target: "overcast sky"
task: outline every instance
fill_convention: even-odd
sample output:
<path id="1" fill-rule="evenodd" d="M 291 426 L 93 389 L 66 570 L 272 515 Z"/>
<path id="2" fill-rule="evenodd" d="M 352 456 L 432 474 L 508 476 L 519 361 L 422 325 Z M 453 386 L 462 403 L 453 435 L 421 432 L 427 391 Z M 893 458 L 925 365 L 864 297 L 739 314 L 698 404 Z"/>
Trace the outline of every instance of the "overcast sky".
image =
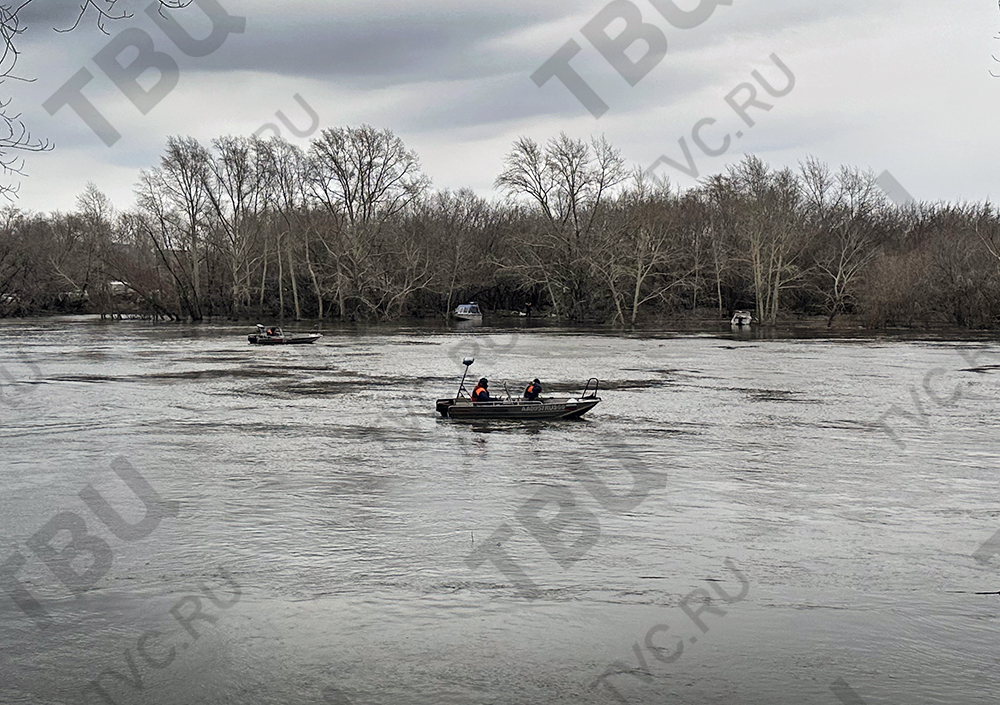
<path id="1" fill-rule="evenodd" d="M 223 134 L 248 135 L 267 123 L 277 123 L 285 136 L 305 146 L 275 116 L 278 110 L 301 132 L 313 122 L 296 95 L 319 117 L 320 127 L 368 124 L 391 128 L 418 156 L 437 189 L 471 187 L 488 196 L 511 143 L 522 134 L 543 142 L 562 131 L 581 138 L 604 134 L 631 164 L 647 169 L 663 154 L 682 168 L 661 162 L 655 171 L 685 188 L 714 172 L 752 152 L 772 165 L 796 165 L 810 155 L 832 165 L 849 164 L 891 173 L 915 198 L 928 201 L 1000 199 L 1000 77 L 1000 61 L 1000 11 L 995 0 L 936 1 L 902 0 L 735 0 L 712 9 L 713 0 L 679 0 L 673 6 L 693 18 L 691 28 L 676 28 L 657 10 L 666 0 L 607 1 L 470 3 L 457 0 L 392 1 L 204 0 L 175 15 L 182 29 L 197 40 L 179 48 L 144 10 L 151 3 L 126 0 L 135 16 L 108 24 L 103 35 L 92 17 L 70 34 L 51 30 L 73 24 L 73 2 L 36 0 L 25 11 L 16 73 L 35 82 L 6 81 L 2 87 L 35 135 L 55 142 L 54 151 L 28 155 L 17 206 L 35 211 L 72 210 L 87 181 L 93 181 L 122 210 L 130 207 L 139 169 L 155 166 L 169 135 L 190 135 L 206 142 Z M 97 64 L 94 57 L 123 31 L 120 41 L 148 35 L 162 62 L 177 62 L 176 86 L 143 114 Z M 121 136 L 110 148 L 68 104 L 51 115 L 43 105 L 84 67 L 93 77 L 81 92 Z M 608 107 L 598 119 L 558 77 L 538 86 L 531 76 L 572 39 L 579 48 L 569 66 Z M 618 68 L 638 62 L 631 85 L 580 30 L 590 22 L 613 40 L 623 31 L 666 40 L 666 52 L 658 62 L 644 41 L 633 42 Z M 246 21 L 243 33 L 216 30 L 218 48 L 206 56 L 187 56 L 182 49 L 205 47 L 218 8 Z M 748 81 L 771 110 L 747 107 L 748 125 L 726 100 L 742 106 L 750 97 Z M 591 22 L 603 11 L 611 15 L 634 14 L 650 27 L 618 20 Z M 151 69 L 139 80 L 147 90 L 156 84 L 158 73 Z M 126 66 L 136 59 L 137 49 L 126 49 L 117 59 Z M 691 135 L 701 121 L 700 137 L 708 155 Z M 778 94 L 772 97 L 754 76 L 754 72 Z"/>

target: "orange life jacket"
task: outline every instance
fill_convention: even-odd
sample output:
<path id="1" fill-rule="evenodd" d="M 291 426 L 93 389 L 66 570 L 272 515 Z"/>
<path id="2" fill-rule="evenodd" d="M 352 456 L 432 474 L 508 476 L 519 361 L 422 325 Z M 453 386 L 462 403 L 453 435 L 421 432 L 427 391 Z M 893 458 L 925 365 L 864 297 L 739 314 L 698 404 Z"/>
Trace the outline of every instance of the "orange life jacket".
<path id="1" fill-rule="evenodd" d="M 471 397 L 473 401 L 479 401 L 480 394 L 484 393 L 488 394 L 488 390 L 484 387 L 478 384 L 473 392 Z"/>

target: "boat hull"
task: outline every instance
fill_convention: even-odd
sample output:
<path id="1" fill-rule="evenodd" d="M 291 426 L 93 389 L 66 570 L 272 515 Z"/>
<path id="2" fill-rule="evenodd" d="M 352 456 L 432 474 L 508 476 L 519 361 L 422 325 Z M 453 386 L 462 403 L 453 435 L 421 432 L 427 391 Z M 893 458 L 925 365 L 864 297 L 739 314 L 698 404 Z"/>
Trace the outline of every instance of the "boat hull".
<path id="1" fill-rule="evenodd" d="M 300 336 L 289 336 L 283 337 L 261 336 L 252 334 L 247 336 L 250 344 L 261 345 L 280 345 L 309 344 L 314 342 L 323 336 L 320 334 L 311 334 Z"/>
<path id="2" fill-rule="evenodd" d="M 537 420 L 578 418 L 597 405 L 602 400 L 596 396 L 579 399 L 557 399 L 530 402 L 524 401 L 472 402 L 467 399 L 438 399 L 437 410 L 443 417 L 457 419 Z"/>

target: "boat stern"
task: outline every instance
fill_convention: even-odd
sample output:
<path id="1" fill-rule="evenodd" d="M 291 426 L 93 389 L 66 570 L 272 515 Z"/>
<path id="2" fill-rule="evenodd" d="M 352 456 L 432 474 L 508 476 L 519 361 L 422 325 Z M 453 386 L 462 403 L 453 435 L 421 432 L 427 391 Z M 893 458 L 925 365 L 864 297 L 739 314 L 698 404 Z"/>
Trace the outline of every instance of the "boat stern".
<path id="1" fill-rule="evenodd" d="M 455 403 L 455 399 L 438 399 L 436 403 L 436 410 L 444 417 L 448 417 L 450 407 Z"/>

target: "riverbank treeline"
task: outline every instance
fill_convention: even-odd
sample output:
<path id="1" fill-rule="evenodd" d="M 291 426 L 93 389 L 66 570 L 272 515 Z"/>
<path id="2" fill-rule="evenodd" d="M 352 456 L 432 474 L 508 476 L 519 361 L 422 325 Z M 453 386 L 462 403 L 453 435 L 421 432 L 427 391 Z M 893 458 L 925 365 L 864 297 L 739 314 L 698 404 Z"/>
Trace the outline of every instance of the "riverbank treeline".
<path id="1" fill-rule="evenodd" d="M 772 169 L 752 156 L 684 192 L 631 168 L 603 138 L 586 142 L 559 135 L 543 145 L 523 137 L 513 145 L 496 179 L 498 198 L 488 201 L 470 190 L 434 191 L 417 158 L 391 131 L 362 127 L 325 129 L 303 150 L 280 139 L 220 137 L 207 146 L 191 138 L 170 138 L 158 165 L 140 173 L 134 209 L 117 213 L 106 197 L 90 184 L 72 213 L 33 214 L 7 208 L 0 223 L 0 315 L 77 312 L 199 320 L 205 317 L 387 319 L 408 316 L 444 316 L 460 302 L 476 299 L 488 310 L 532 310 L 568 319 L 633 324 L 712 307 L 724 318 L 737 308 L 754 309 L 759 320 L 772 323 L 789 314 L 851 314 L 868 326 L 938 324 L 980 328 L 1000 325 L 1000 214 L 989 204 L 891 205 L 868 173 L 848 166 L 835 171 L 810 158 L 797 169 Z"/>

